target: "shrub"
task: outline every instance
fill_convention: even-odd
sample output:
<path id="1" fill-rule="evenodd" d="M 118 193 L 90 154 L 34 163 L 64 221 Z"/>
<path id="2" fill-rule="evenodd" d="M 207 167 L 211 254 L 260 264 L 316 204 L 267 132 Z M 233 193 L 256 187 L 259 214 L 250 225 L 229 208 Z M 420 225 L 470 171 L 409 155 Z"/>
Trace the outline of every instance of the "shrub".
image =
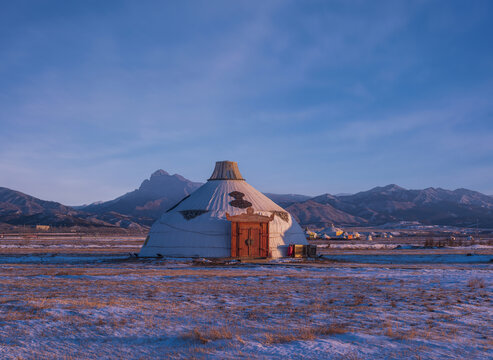
<path id="1" fill-rule="evenodd" d="M 475 277 L 477 278 L 472 278 L 468 281 L 467 286 L 472 289 L 485 288 L 485 283 L 484 279 Z"/>
<path id="2" fill-rule="evenodd" d="M 204 330 L 199 330 L 201 329 L 196 328 L 189 332 L 184 335 L 182 338 L 200 342 L 204 344 L 213 341 L 224 339 L 232 339 L 233 335 L 230 330 L 224 327 L 220 328 L 212 328 Z"/>

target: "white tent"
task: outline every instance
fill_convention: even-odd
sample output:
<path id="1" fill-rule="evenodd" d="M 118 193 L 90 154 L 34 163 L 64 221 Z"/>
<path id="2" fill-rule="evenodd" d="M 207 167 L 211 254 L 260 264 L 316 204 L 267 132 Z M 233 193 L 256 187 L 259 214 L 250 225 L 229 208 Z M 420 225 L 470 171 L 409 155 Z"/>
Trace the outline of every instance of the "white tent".
<path id="1" fill-rule="evenodd" d="M 317 233 L 309 230 L 306 230 L 305 232 L 305 236 L 308 237 L 313 238 L 311 239 L 315 239 L 318 235 Z"/>
<path id="2" fill-rule="evenodd" d="M 251 186 L 242 178 L 236 162 L 223 161 L 217 163 L 211 178 L 201 187 L 166 212 L 153 225 L 139 255 L 145 257 L 165 256 L 174 257 L 231 257 L 231 223 L 226 217 L 246 214 L 248 208 L 250 215 L 258 216 L 268 222 L 268 242 L 269 256 L 276 258 L 287 255 L 287 248 L 289 244 L 308 244 L 303 231 L 289 213 Z"/>
<path id="3" fill-rule="evenodd" d="M 342 236 L 344 231 L 342 229 L 338 228 L 337 228 L 332 224 L 331 226 L 324 229 L 319 232 L 320 237 L 321 236 L 324 234 L 328 235 L 329 237 L 334 238 L 340 237 Z"/>

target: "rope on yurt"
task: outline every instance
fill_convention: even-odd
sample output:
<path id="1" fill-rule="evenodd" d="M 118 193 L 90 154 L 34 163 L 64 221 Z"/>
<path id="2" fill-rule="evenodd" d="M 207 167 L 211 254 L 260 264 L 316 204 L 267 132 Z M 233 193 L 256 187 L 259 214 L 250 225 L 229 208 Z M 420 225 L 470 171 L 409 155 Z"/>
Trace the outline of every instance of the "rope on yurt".
<path id="1" fill-rule="evenodd" d="M 188 230 L 184 229 L 159 221 L 159 223 L 167 226 L 173 229 L 185 232 L 199 234 L 209 236 L 226 236 L 230 234 L 228 233 L 208 233 L 197 231 Z M 297 235 L 295 234 L 290 234 L 286 232 L 282 233 L 278 232 L 274 233 L 275 232 L 269 232 L 269 236 L 274 237 L 288 237 Z M 164 233 L 166 232 L 158 231 L 153 231 L 153 233 Z"/>
<path id="2" fill-rule="evenodd" d="M 161 221 L 159 221 L 159 223 L 167 226 L 176 230 L 177 230 L 190 233 L 194 233 L 203 235 L 214 236 L 224 236 L 228 234 L 229 233 L 208 233 L 197 231 L 188 230 L 173 226 L 173 225 L 168 224 Z M 164 232 L 154 231 L 152 232 L 155 233 L 162 233 Z"/>

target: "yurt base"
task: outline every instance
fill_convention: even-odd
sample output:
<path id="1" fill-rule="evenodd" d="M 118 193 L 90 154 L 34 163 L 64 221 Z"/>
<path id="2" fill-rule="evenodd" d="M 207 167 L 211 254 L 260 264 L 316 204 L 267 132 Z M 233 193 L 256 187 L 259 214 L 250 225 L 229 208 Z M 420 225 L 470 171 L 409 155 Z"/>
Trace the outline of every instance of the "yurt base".
<path id="1" fill-rule="evenodd" d="M 177 259 L 192 259 L 193 262 L 203 264 L 205 263 L 222 264 L 234 262 L 251 263 L 267 263 L 277 259 L 286 259 L 293 258 L 311 260 L 318 258 L 316 245 L 297 245 L 293 244 L 286 247 L 283 252 L 283 256 L 279 257 L 263 256 L 241 256 L 219 257 L 209 257 L 193 256 L 189 257 L 183 256 L 164 256 L 161 254 L 157 254 L 157 256 L 147 258 L 155 258 L 164 259 L 162 258 Z M 135 253 L 134 257 L 146 258 Z"/>

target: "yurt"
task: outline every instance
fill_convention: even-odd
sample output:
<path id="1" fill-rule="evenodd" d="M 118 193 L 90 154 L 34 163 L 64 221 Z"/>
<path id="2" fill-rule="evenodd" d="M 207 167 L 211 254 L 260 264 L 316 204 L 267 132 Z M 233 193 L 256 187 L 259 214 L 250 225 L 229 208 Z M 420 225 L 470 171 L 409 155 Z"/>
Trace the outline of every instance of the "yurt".
<path id="1" fill-rule="evenodd" d="M 246 182 L 239 170 L 236 162 L 220 161 L 216 165 L 212 175 L 205 184 L 164 213 L 153 225 L 139 255 L 141 257 L 228 257 L 251 258 L 269 257 L 274 258 L 286 256 L 289 244 L 307 245 L 307 241 L 301 228 L 288 212 Z"/>

